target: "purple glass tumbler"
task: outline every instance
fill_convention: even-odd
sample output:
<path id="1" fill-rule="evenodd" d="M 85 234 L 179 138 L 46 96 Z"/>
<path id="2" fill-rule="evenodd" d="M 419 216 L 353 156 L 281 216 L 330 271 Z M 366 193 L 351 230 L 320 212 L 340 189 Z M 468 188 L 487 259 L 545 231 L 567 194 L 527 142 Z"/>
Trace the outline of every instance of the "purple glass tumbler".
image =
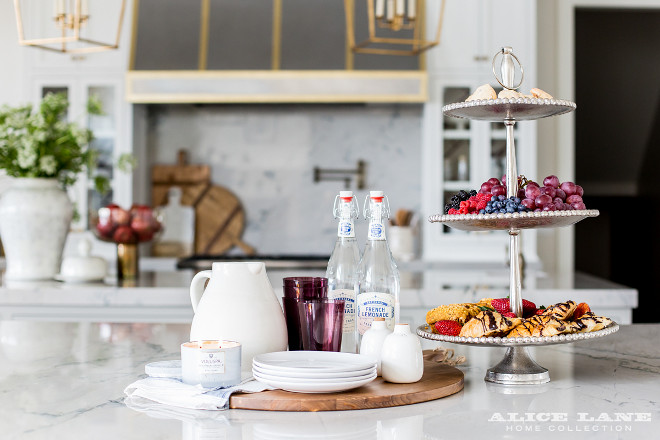
<path id="1" fill-rule="evenodd" d="M 341 300 L 337 300 L 319 299 L 320 300 L 305 300 L 297 302 L 301 329 L 302 345 L 304 350 L 319 351 L 330 351 L 339 352 L 341 347 L 345 301 Z"/>
<path id="2" fill-rule="evenodd" d="M 282 301 L 287 329 L 289 351 L 296 351 L 303 350 L 300 317 L 298 309 L 299 300 L 295 298 L 282 297 Z"/>
<path id="3" fill-rule="evenodd" d="M 328 285 L 328 279 L 324 277 L 288 277 L 283 279 L 284 296 L 290 298 L 294 298 L 298 300 L 309 299 L 322 299 L 327 297 Z"/>

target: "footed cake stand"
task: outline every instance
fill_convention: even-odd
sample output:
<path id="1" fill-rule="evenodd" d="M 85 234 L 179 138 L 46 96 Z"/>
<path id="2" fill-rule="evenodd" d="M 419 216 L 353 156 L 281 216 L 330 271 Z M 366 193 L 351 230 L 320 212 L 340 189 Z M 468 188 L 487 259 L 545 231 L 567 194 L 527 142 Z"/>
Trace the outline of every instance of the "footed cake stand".
<path id="1" fill-rule="evenodd" d="M 522 291 L 519 248 L 519 237 L 521 229 L 552 228 L 572 225 L 588 217 L 595 217 L 600 214 L 597 210 L 542 211 L 541 212 L 455 215 L 435 215 L 430 217 L 430 222 L 438 222 L 459 230 L 476 231 L 507 230 L 510 237 L 510 302 L 512 310 L 518 317 L 522 317 Z M 471 338 L 435 334 L 428 325 L 419 326 L 416 334 L 427 339 L 463 344 L 485 346 L 504 346 L 508 349 L 501 362 L 487 370 L 485 381 L 509 385 L 524 384 L 542 384 L 550 381 L 548 370 L 536 363 L 530 356 L 526 347 L 534 345 L 546 345 L 564 343 L 604 336 L 618 331 L 618 325 L 613 322 L 599 331 L 546 337 L 505 338 L 495 337 Z M 481 100 L 450 104 L 443 107 L 443 113 L 448 116 L 494 122 L 503 122 L 506 128 L 506 179 L 507 197 L 516 196 L 519 188 L 514 139 L 514 127 L 517 121 L 532 120 L 564 114 L 575 110 L 576 104 L 569 101 L 550 99 L 518 98 Z M 522 66 L 510 47 L 506 47 L 494 55 L 492 65 L 496 80 L 506 89 L 516 90 L 522 83 L 525 74 Z M 495 72 L 495 60 L 502 54 L 501 81 Z M 515 69 L 514 58 L 520 67 L 521 75 L 519 83 L 514 86 Z"/>

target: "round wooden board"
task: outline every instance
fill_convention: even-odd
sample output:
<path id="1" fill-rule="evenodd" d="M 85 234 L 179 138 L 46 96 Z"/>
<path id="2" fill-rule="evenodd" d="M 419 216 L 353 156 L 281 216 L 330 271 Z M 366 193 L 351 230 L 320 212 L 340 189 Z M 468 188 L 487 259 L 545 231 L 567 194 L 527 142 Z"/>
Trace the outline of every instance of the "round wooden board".
<path id="1" fill-rule="evenodd" d="M 457 368 L 425 360 L 425 369 L 422 379 L 416 383 L 408 384 L 398 384 L 386 382 L 380 377 L 368 384 L 356 389 L 338 393 L 316 394 L 297 393 L 277 390 L 248 394 L 233 394 L 230 399 L 230 408 L 235 409 L 267 410 L 274 411 L 325 411 L 371 409 L 405 405 L 429 401 L 448 396 L 456 393 L 463 389 L 464 383 L 464 373 Z"/>

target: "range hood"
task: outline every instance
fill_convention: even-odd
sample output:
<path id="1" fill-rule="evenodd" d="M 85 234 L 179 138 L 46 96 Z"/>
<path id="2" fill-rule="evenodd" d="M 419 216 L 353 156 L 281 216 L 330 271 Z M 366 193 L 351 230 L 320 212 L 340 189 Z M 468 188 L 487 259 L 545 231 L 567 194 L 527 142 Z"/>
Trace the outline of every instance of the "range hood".
<path id="1" fill-rule="evenodd" d="M 306 0 L 224 0 L 218 3 L 207 0 L 136 0 L 134 4 L 132 45 L 129 71 L 126 78 L 127 101 L 135 103 L 353 103 L 390 102 L 419 103 L 427 100 L 427 72 L 419 66 L 423 58 L 366 54 L 352 54 L 345 44 L 344 2 L 340 0 L 313 2 Z M 356 23 L 367 12 L 356 10 Z"/>

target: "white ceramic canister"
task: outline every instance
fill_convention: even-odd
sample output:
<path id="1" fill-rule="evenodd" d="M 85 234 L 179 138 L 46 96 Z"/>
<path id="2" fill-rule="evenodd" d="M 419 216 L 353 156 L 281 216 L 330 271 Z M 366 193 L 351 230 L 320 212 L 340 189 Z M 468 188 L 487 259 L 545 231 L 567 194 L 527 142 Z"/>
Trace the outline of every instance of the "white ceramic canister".
<path id="1" fill-rule="evenodd" d="M 247 371 L 251 371 L 253 357 L 259 354 L 286 350 L 288 340 L 286 324 L 282 309 L 269 282 L 264 262 L 228 262 L 224 263 L 214 262 L 211 270 L 199 272 L 192 280 L 190 290 L 192 304 L 195 314 L 192 321 L 190 337 L 190 341 L 211 340 L 231 340 L 239 342 L 242 347 L 242 367 Z M 208 284 L 204 287 L 208 278 Z"/>
<path id="2" fill-rule="evenodd" d="M 392 331 L 388 329 L 385 322 L 385 318 L 380 317 L 373 320 L 370 329 L 366 331 L 362 338 L 360 346 L 360 354 L 371 356 L 377 360 L 377 372 L 378 376 L 381 376 L 381 361 L 382 347 L 386 337 L 390 335 Z"/>
<path id="3" fill-rule="evenodd" d="M 60 269 L 62 253 L 73 214 L 73 206 L 65 191 L 61 189 L 57 179 L 53 178 L 18 178 L 13 180 L 12 185 L 0 198 L 0 232 L 6 257 L 6 269 L 4 280 L 40 280 L 53 279 Z"/>
<path id="4" fill-rule="evenodd" d="M 241 383 L 241 344 L 234 341 L 215 341 L 194 341 L 183 343 L 181 347 L 181 367 L 182 381 L 187 384 L 194 385 L 200 385 L 205 388 L 229 387 Z"/>
<path id="5" fill-rule="evenodd" d="M 408 324 L 396 324 L 393 332 L 385 338 L 381 353 L 381 371 L 383 379 L 389 382 L 398 383 L 413 383 L 419 381 L 423 374 L 424 367 L 422 349 L 419 339 L 416 335 L 411 333 L 410 329 Z"/>

